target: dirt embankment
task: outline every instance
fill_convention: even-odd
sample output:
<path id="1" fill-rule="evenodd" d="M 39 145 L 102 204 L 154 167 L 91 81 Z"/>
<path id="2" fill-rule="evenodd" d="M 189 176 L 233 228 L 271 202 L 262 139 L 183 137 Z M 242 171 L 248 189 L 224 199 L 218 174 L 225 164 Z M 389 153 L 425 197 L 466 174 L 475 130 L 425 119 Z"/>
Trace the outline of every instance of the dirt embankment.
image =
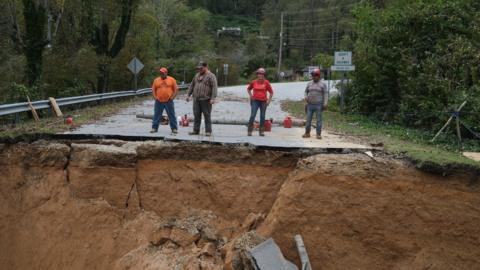
<path id="1" fill-rule="evenodd" d="M 476 269 L 480 264 L 480 191 L 476 185 L 468 185 L 468 176 L 441 177 L 420 172 L 397 161 L 385 158 L 375 161 L 360 154 L 324 154 L 306 157 L 301 154 L 216 146 L 179 144 L 160 142 L 132 142 L 110 141 L 70 144 L 39 141 L 31 144 L 0 145 L 0 264 L 7 269 L 249 269 L 244 250 L 252 247 L 268 237 L 273 237 L 289 260 L 299 263 L 293 239 L 293 234 L 302 233 L 314 269 Z"/>

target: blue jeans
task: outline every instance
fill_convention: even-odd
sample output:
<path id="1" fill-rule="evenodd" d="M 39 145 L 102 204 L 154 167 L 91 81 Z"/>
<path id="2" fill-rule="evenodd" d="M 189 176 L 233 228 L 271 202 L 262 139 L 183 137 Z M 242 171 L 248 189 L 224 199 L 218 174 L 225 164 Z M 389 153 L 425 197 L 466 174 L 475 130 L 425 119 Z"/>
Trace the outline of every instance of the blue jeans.
<path id="1" fill-rule="evenodd" d="M 256 116 L 258 110 L 260 109 L 260 127 L 263 128 L 265 127 L 265 120 L 266 114 L 267 102 L 266 101 L 252 100 L 251 103 L 251 115 L 250 117 L 248 126 L 251 127 L 253 126 Z"/>
<path id="2" fill-rule="evenodd" d="M 313 115 L 316 114 L 316 118 L 317 122 L 316 127 L 316 131 L 317 135 L 321 135 L 322 123 L 322 115 L 323 105 L 312 104 L 308 104 L 307 107 L 307 114 L 306 129 L 306 133 L 309 134 L 311 130 L 311 124 L 313 119 Z"/>
<path id="3" fill-rule="evenodd" d="M 152 129 L 154 129 L 158 130 L 160 122 L 164 109 L 166 110 L 170 125 L 171 130 L 177 130 L 177 120 L 175 115 L 174 104 L 173 100 L 171 100 L 165 103 L 155 100 L 154 109 L 154 114 L 152 124 Z"/>

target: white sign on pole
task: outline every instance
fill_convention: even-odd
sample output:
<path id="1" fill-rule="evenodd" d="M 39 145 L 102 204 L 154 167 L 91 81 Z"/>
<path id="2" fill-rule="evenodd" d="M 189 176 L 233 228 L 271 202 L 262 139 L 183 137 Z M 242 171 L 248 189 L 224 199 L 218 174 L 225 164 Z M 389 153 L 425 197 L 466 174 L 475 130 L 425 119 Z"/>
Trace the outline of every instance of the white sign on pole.
<path id="1" fill-rule="evenodd" d="M 350 51 L 341 51 L 339 52 L 335 52 L 335 66 L 351 66 L 352 64 L 352 52 Z"/>
<path id="2" fill-rule="evenodd" d="M 229 71 L 229 65 L 228 64 L 224 64 L 223 66 L 224 70 L 224 74 L 227 75 Z"/>
<path id="3" fill-rule="evenodd" d="M 127 65 L 127 67 L 132 73 L 136 75 L 137 74 L 144 68 L 144 66 L 143 64 L 138 58 L 134 57 L 131 62 Z"/>
<path id="4" fill-rule="evenodd" d="M 355 66 L 353 65 L 348 66 L 344 66 L 340 65 L 341 66 L 331 66 L 331 70 L 334 71 L 353 71 L 355 70 Z"/>

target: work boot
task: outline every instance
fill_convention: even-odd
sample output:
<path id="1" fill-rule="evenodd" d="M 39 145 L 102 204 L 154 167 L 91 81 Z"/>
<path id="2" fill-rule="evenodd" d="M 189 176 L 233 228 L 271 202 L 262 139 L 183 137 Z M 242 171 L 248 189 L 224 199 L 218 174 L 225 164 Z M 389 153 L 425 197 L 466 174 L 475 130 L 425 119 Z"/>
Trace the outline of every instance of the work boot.
<path id="1" fill-rule="evenodd" d="M 249 126 L 248 129 L 248 134 L 247 132 L 248 136 L 252 136 L 253 128 L 253 126 Z"/>
<path id="2" fill-rule="evenodd" d="M 157 133 L 158 131 L 158 129 L 156 129 L 152 128 L 150 131 L 150 133 Z"/>
<path id="3" fill-rule="evenodd" d="M 302 138 L 310 138 L 310 133 L 306 133 L 302 135 Z"/>
<path id="4" fill-rule="evenodd" d="M 317 134 L 316 137 L 317 139 L 321 140 L 322 138 L 321 134 Z"/>
<path id="5" fill-rule="evenodd" d="M 173 129 L 172 132 L 172 134 L 176 134 L 174 135 L 178 134 L 178 133 L 177 129 Z"/>
<path id="6" fill-rule="evenodd" d="M 264 135 L 265 137 L 265 132 L 264 134 L 265 130 L 264 128 L 260 128 L 259 131 L 259 135 L 263 137 Z"/>
<path id="7" fill-rule="evenodd" d="M 206 137 L 210 137 L 212 135 L 211 132 L 206 132 L 205 135 Z"/>
<path id="8" fill-rule="evenodd" d="M 191 131 L 193 132 L 189 132 L 188 134 L 193 136 L 194 135 L 199 135 L 199 132 L 195 131 Z"/>

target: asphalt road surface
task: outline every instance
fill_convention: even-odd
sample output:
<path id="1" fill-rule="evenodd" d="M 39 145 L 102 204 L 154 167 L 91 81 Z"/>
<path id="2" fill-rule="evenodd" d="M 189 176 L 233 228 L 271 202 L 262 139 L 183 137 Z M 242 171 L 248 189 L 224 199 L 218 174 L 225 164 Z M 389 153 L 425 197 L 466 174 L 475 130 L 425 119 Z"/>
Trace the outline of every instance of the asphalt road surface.
<path id="1" fill-rule="evenodd" d="M 177 139 L 189 141 L 208 141 L 226 143 L 247 143 L 257 146 L 315 148 L 356 149 L 367 149 L 369 147 L 349 142 L 342 137 L 323 131 L 323 140 L 318 140 L 314 137 L 305 140 L 301 136 L 304 132 L 304 128 L 297 127 L 291 128 L 284 128 L 281 124 L 288 113 L 281 109 L 281 102 L 285 100 L 302 100 L 306 82 L 296 82 L 292 83 L 280 83 L 272 84 L 274 91 L 274 98 L 267 110 L 267 119 L 274 118 L 274 124 L 271 132 L 266 132 L 266 137 L 260 137 L 256 131 L 252 137 L 248 137 L 246 125 L 213 125 L 213 136 L 209 137 L 203 135 L 203 122 L 200 136 L 189 136 L 188 132 L 192 130 L 192 123 L 187 127 L 179 127 L 177 135 L 173 135 L 168 125 L 161 125 L 158 132 L 153 134 L 149 132 L 151 128 L 151 120 L 138 118 L 137 114 L 153 115 L 153 99 L 128 108 L 115 115 L 107 117 L 94 124 L 85 125 L 66 133 L 70 134 L 106 135 L 133 136 L 172 139 Z M 245 86 L 219 88 L 218 101 L 213 107 L 212 120 L 229 121 L 247 121 L 250 115 L 250 106 Z M 187 103 L 184 95 L 179 95 L 175 101 L 175 108 L 177 116 L 186 115 L 193 118 L 192 109 L 192 103 Z M 332 87 L 330 94 L 335 93 L 336 89 Z M 312 135 L 316 134 L 312 130 Z"/>

